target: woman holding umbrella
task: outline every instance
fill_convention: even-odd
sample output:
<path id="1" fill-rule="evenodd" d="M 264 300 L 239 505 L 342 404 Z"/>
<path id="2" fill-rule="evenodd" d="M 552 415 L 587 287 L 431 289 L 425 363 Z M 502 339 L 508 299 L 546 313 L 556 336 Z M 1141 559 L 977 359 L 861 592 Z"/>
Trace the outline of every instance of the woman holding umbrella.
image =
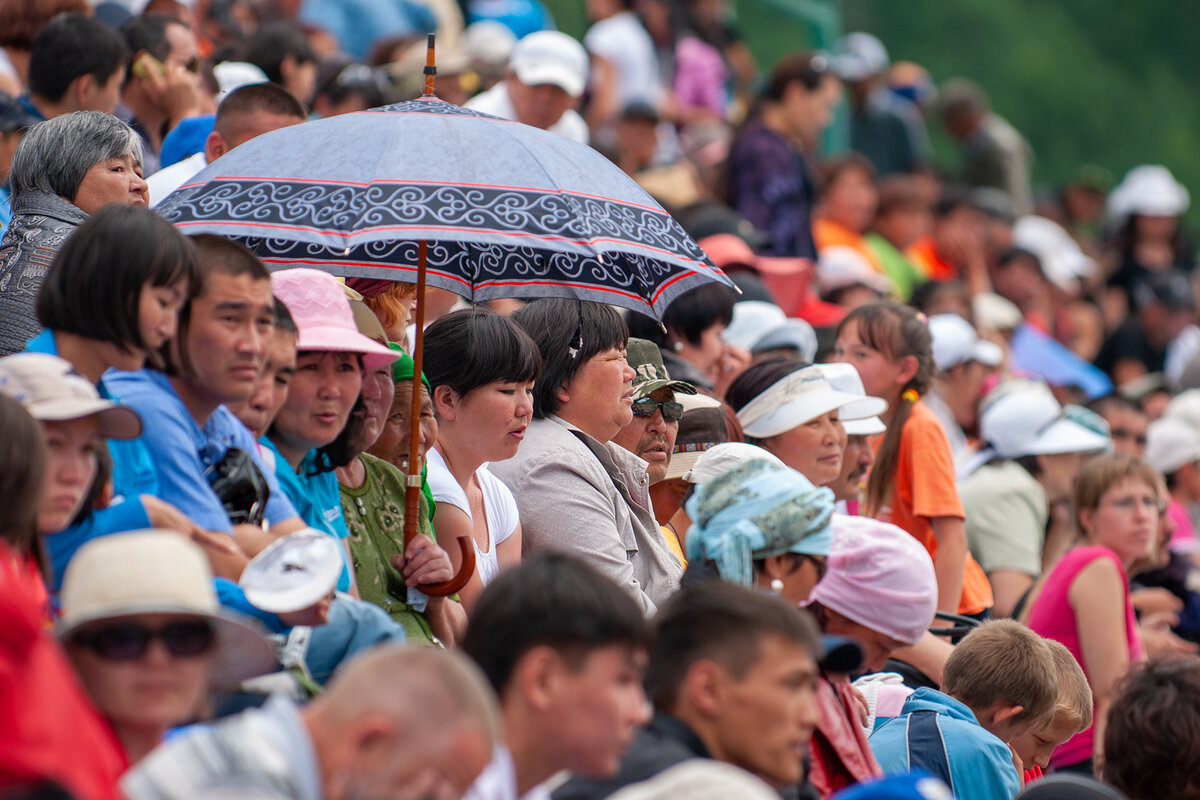
<path id="1" fill-rule="evenodd" d="M 476 552 L 476 574 L 459 593 L 468 612 L 484 587 L 499 574 L 500 569 L 519 562 L 521 553 L 521 532 L 517 505 L 510 489 L 489 471 L 486 463 L 507 460 L 515 455 L 533 415 L 533 385 L 541 362 L 537 347 L 525 332 L 505 317 L 482 309 L 468 309 L 441 317 L 425 331 L 426 364 L 439 426 L 436 445 L 429 452 L 429 481 L 437 506 L 433 523 L 445 542 L 459 535 L 471 536 Z"/>
<path id="2" fill-rule="evenodd" d="M 459 605 L 440 596 L 410 597 L 410 590 L 423 582 L 419 557 L 436 556 L 432 561 L 448 574 L 449 556 L 435 543 L 431 517 L 432 500 L 426 486 L 421 498 L 417 537 L 404 547 L 405 474 L 397 465 L 377 455 L 380 444 L 388 456 L 400 451 L 407 457 L 411 394 L 399 387 L 412 388 L 412 358 L 397 351 L 397 361 L 365 372 L 361 397 L 348 424 L 331 447 L 344 463 L 336 469 L 342 509 L 349 534 L 347 542 L 354 566 L 358 591 L 363 600 L 379 606 L 404 629 L 409 642 L 454 644 L 466 620 Z M 427 424 L 423 417 L 421 456 L 438 436 L 430 407 Z M 432 580 L 441 580 L 442 572 L 432 573 Z"/>

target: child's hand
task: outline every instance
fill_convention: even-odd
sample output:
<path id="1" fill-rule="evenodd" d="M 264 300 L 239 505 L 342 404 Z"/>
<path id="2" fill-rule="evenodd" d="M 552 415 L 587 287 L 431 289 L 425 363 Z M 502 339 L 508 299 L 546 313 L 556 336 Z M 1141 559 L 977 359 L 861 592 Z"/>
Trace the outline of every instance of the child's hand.
<path id="1" fill-rule="evenodd" d="M 331 605 L 335 595 L 332 593 L 317 603 L 307 608 L 291 612 L 279 613 L 278 616 L 282 624 L 290 627 L 301 626 L 317 627 L 327 623 Z"/>

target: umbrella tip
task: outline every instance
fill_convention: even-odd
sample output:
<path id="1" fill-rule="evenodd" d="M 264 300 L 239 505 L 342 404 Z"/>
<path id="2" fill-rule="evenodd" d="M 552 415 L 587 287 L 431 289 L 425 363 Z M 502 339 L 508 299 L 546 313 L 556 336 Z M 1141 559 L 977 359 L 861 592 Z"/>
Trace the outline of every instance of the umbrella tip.
<path id="1" fill-rule="evenodd" d="M 435 81 L 437 73 L 435 55 L 435 33 L 429 33 L 427 40 L 427 58 L 426 65 L 423 70 L 425 78 L 425 86 L 423 95 L 426 97 L 432 97 L 435 93 Z"/>

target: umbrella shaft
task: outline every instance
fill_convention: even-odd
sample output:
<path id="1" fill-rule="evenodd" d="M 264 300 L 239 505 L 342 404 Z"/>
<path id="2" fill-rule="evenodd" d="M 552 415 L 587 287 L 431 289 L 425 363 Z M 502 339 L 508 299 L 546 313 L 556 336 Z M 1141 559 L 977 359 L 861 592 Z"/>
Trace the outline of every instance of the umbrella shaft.
<path id="1" fill-rule="evenodd" d="M 404 542 L 406 547 L 417 533 L 420 509 L 419 503 L 421 494 L 419 460 L 421 412 L 421 379 L 423 367 L 423 336 L 425 308 L 427 241 L 422 239 L 418 245 L 418 276 L 416 294 L 414 341 L 412 345 L 413 371 L 411 402 L 409 455 L 408 463 L 411 474 L 407 476 L 405 499 Z"/>

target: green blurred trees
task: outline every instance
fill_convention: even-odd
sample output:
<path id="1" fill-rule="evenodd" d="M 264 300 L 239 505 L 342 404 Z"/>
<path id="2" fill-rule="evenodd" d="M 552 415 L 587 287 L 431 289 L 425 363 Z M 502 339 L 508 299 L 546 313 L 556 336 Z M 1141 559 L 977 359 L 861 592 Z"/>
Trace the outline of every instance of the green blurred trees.
<path id="1" fill-rule="evenodd" d="M 1034 184 L 1059 186 L 1082 164 L 1095 164 L 1112 172 L 1115 180 L 1139 163 L 1164 163 L 1198 198 L 1189 217 L 1200 224 L 1200 50 L 1196 44 L 1200 23 L 1200 2 L 1179 0 L 733 0 L 739 25 L 764 71 L 783 53 L 828 45 L 840 13 L 842 31 L 865 30 L 881 37 L 893 60 L 914 60 L 927 68 L 938 83 L 957 75 L 975 80 L 987 90 L 994 109 L 1018 127 L 1035 149 Z M 581 36 L 586 25 L 581 0 L 547 0 L 563 30 Z M 935 118 L 929 124 L 939 164 L 953 171 L 958 155 Z"/>
<path id="2" fill-rule="evenodd" d="M 893 60 L 913 60 L 927 67 L 938 83 L 956 75 L 974 79 L 988 91 L 994 109 L 1022 131 L 1036 152 L 1035 183 L 1058 185 L 1081 164 L 1092 163 L 1111 170 L 1117 180 L 1131 167 L 1141 163 L 1163 163 L 1194 193 L 1200 190 L 1200 63 L 1194 39 L 1200 26 L 1200 4 L 1167 0 L 896 0 L 842 0 L 843 30 L 868 30 L 884 40 Z M 948 165 L 956 163 L 954 150 L 942 139 L 938 158 Z"/>

